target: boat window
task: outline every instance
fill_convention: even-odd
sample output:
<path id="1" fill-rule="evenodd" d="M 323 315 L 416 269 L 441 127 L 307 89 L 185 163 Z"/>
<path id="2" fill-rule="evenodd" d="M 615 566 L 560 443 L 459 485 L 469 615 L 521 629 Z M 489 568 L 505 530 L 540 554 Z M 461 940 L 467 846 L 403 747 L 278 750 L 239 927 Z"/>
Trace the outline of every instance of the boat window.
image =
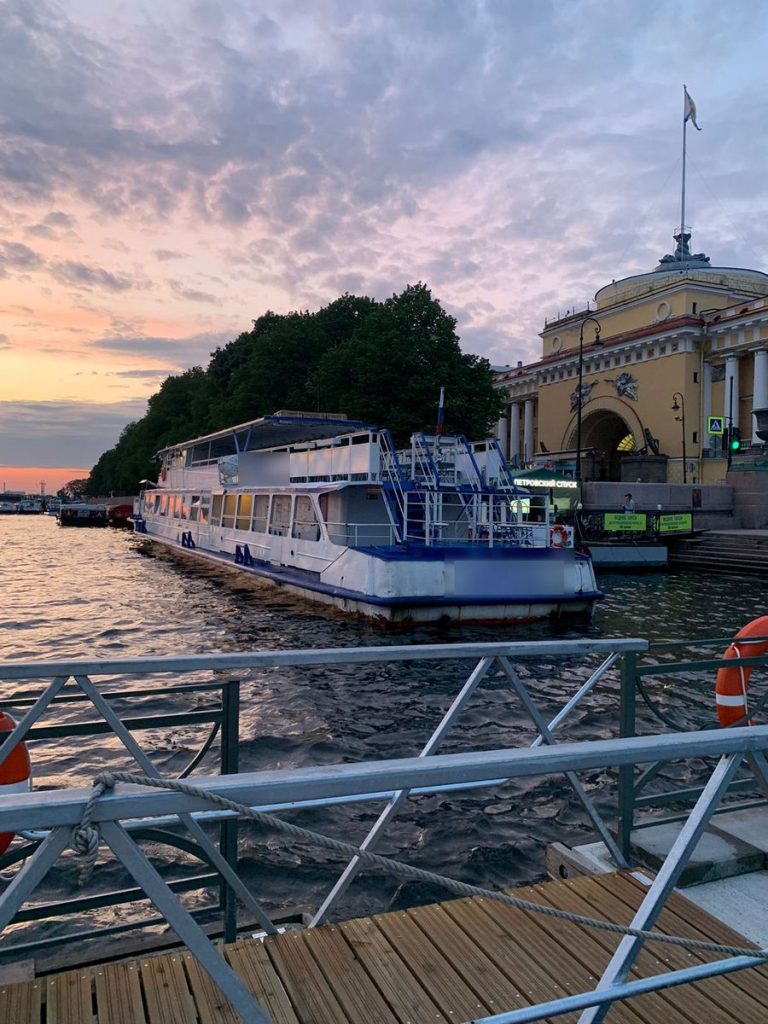
<path id="1" fill-rule="evenodd" d="M 220 525 L 223 501 L 223 494 L 215 494 L 212 498 L 211 522 L 216 525 Z"/>
<path id="2" fill-rule="evenodd" d="M 181 500 L 180 515 L 182 519 L 189 520 L 191 517 L 191 499 L 187 496 L 183 496 Z"/>
<path id="3" fill-rule="evenodd" d="M 225 494 L 224 499 L 222 522 L 222 528 L 230 528 L 234 527 L 237 498 L 238 494 Z"/>
<path id="4" fill-rule="evenodd" d="M 253 499 L 253 495 L 249 494 L 241 494 L 239 497 L 236 527 L 240 530 L 248 530 L 250 527 L 250 523 L 252 511 Z"/>
<path id="5" fill-rule="evenodd" d="M 197 521 L 199 511 L 200 495 L 193 495 L 191 499 L 188 518 L 192 521 Z"/>
<path id="6" fill-rule="evenodd" d="M 153 511 L 155 514 L 159 513 L 161 504 L 161 495 L 157 493 L 154 497 L 154 502 Z"/>
<path id="7" fill-rule="evenodd" d="M 287 536 L 290 522 L 291 500 L 290 495 L 274 495 L 272 501 L 271 515 L 270 520 L 269 533 L 281 536 Z"/>
<path id="8" fill-rule="evenodd" d="M 209 507 L 208 503 L 209 499 L 205 496 L 202 496 L 200 502 L 198 514 L 198 522 L 206 525 L 209 521 Z"/>
<path id="9" fill-rule="evenodd" d="M 169 495 L 166 494 L 161 497 L 160 514 L 164 516 L 168 514 L 169 499 Z"/>
<path id="10" fill-rule="evenodd" d="M 181 514 L 182 497 L 181 495 L 177 495 L 173 497 L 172 514 L 174 518 L 179 518 Z"/>
<path id="11" fill-rule="evenodd" d="M 254 504 L 252 525 L 251 529 L 256 532 L 267 533 L 267 521 L 269 505 L 269 495 L 254 495 Z"/>
<path id="12" fill-rule="evenodd" d="M 296 498 L 292 536 L 299 539 L 317 541 L 320 537 L 320 527 L 311 500 L 308 496 L 300 495 Z"/>

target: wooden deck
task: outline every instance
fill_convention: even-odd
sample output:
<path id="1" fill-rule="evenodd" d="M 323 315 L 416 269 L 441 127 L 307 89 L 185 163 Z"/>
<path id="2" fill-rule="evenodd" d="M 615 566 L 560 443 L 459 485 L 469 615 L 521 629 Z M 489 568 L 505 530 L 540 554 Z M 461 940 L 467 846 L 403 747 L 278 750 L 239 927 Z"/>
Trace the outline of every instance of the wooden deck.
<path id="1" fill-rule="evenodd" d="M 269 938 L 263 942 L 248 940 L 224 947 L 225 956 L 276 1024 L 455 1024 L 593 987 L 617 943 L 617 936 L 513 909 L 486 899 L 452 901 Z M 238 1017 L 188 953 L 178 952 L 60 973 L 0 989 L 0 1024 L 239 1024 Z M 607 1018 L 616 1024 L 726 1024 L 764 1021 L 768 1012 L 768 968 L 764 966 L 641 997 L 612 1007 Z M 645 888 L 632 874 L 619 873 L 543 884 L 514 893 L 576 912 L 628 924 Z M 679 895 L 673 894 L 659 923 L 660 929 L 675 934 L 746 946 L 751 944 Z M 645 976 L 711 959 L 707 954 L 653 944 L 639 957 L 633 977 Z M 575 1021 L 576 1015 L 558 1017 L 556 1021 Z"/>

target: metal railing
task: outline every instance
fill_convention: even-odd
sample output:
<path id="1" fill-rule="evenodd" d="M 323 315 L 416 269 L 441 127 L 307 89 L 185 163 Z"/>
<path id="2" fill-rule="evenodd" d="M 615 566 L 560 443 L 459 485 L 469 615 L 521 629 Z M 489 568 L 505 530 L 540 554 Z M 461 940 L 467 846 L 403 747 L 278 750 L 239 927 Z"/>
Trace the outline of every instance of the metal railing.
<path id="1" fill-rule="evenodd" d="M 83 736 L 112 731 L 146 778 L 158 778 L 161 774 L 134 734 L 162 722 L 165 727 L 196 722 L 221 731 L 218 763 L 222 775 L 192 775 L 215 742 L 211 734 L 184 773 L 204 796 L 135 788 L 105 793 L 94 805 L 92 820 L 102 839 L 135 882 L 135 888 L 120 892 L 122 902 L 149 898 L 248 1023 L 265 1024 L 267 1018 L 212 946 L 177 894 L 186 888 L 178 880 L 161 878 L 136 842 L 147 836 L 193 851 L 212 866 L 210 885 L 221 887 L 226 939 L 234 938 L 236 899 L 271 933 L 275 926 L 232 868 L 237 862 L 237 810 L 211 809 L 206 795 L 216 794 L 246 807 L 272 811 L 361 801 L 383 804 L 382 813 L 358 849 L 372 852 L 410 795 L 498 786 L 511 780 L 563 774 L 618 867 L 628 866 L 629 835 L 639 801 L 636 767 L 685 759 L 720 758 L 705 784 L 683 795 L 696 802 L 632 922 L 634 928 L 651 928 L 710 819 L 746 764 L 762 788 L 768 786 L 768 727 L 635 736 L 637 683 L 648 675 L 717 668 L 724 659 L 648 665 L 649 643 L 638 638 L 256 652 L 224 655 L 0 664 L 0 684 L 51 680 L 37 692 L 17 691 L 2 704 L 22 713 L 16 726 L 0 746 L 0 765 L 20 740 L 35 743 L 72 735 L 73 723 L 55 726 L 39 724 L 47 712 L 83 703 L 98 712 L 98 720 L 82 724 Z M 247 692 L 251 670 L 377 663 L 444 662 L 469 659 L 473 666 L 419 754 L 391 760 L 237 774 L 239 701 Z M 72 840 L 72 828 L 82 820 L 92 789 L 58 789 L 6 796 L 0 802 L 0 831 L 32 835 L 11 851 L 11 860 L 25 860 L 0 897 L 0 932 L 27 912 L 21 909 Z M 742 955 L 628 983 L 624 981 L 645 940 L 625 935 L 595 990 L 487 1018 L 487 1024 L 514 1024 L 582 1009 L 584 1024 L 597 1024 L 613 1002 L 634 994 L 756 965 L 756 956 Z M 530 747 L 444 755 L 439 750 L 478 689 L 489 676 L 500 677 L 526 713 L 537 735 Z M 615 670 L 621 669 L 619 735 L 616 739 L 559 743 L 556 732 L 601 679 L 619 689 Z M 573 693 L 549 721 L 518 663 L 533 659 L 562 660 Z M 618 771 L 619 840 L 577 777 L 587 769 Z M 218 692 L 218 703 L 212 708 L 130 716 L 132 698 Z M 361 867 L 360 857 L 353 856 L 313 916 L 312 928 L 328 918 Z M 140 683 L 161 672 L 177 678 L 203 673 L 207 678 L 160 687 L 127 689 L 123 677 L 134 676 Z M 89 897 L 83 895 L 51 912 L 71 914 L 87 910 Z M 5 935 L 2 948 L 17 957 L 29 952 L 24 945 L 10 945 Z M 727 665 L 766 663 L 766 658 L 730 659 Z M 212 823 L 219 829 L 217 845 L 203 827 Z M 585 662 L 577 678 L 573 672 L 575 657 Z M 191 839 L 169 829 L 184 825 Z"/>
<path id="2" fill-rule="evenodd" d="M 630 652 L 623 657 L 620 711 L 620 736 L 631 737 L 646 732 L 663 730 L 680 733 L 719 730 L 715 702 L 715 676 L 719 668 L 766 668 L 768 656 L 723 659 L 729 638 L 698 639 L 691 655 L 691 644 L 683 641 L 651 643 L 645 656 Z M 641 772 L 627 766 L 619 770 L 618 807 L 619 815 L 618 842 L 624 856 L 630 859 L 632 832 L 685 820 L 688 813 L 685 809 L 701 796 L 703 784 L 694 780 L 683 786 L 671 784 L 664 779 L 663 770 L 669 767 L 667 762 L 658 761 L 644 766 Z M 740 800 L 722 805 L 716 813 L 739 811 L 766 805 L 766 788 L 751 770 L 730 782 L 724 796 Z M 673 684 L 678 701 L 684 692 L 689 694 L 684 713 L 666 706 L 665 695 Z M 768 701 L 767 695 L 753 702 L 752 713 L 758 712 Z M 699 694 L 710 695 L 709 703 L 702 704 Z M 719 653 L 713 657 L 700 656 L 711 649 Z"/>

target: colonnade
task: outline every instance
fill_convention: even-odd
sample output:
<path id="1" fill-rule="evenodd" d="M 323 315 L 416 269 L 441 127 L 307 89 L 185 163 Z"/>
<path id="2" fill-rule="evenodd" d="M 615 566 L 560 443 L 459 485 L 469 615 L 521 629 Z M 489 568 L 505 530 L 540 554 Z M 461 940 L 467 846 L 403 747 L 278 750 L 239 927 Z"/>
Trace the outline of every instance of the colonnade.
<path id="1" fill-rule="evenodd" d="M 506 414 L 501 417 L 498 424 L 497 434 L 504 456 L 511 461 L 516 457 L 523 462 L 529 462 L 535 453 L 534 408 L 534 399 L 530 398 L 523 401 L 510 403 L 506 409 Z"/>
<path id="2" fill-rule="evenodd" d="M 712 363 L 705 363 L 703 368 L 702 391 L 702 437 L 708 438 L 707 429 L 709 416 L 722 414 L 726 426 L 740 427 L 740 391 L 739 370 L 741 355 L 734 353 L 726 356 L 723 389 L 722 412 L 712 409 Z M 751 421 L 744 432 L 744 439 L 756 444 L 762 443 L 756 434 L 757 424 L 755 417 L 751 415 L 753 409 L 768 409 L 768 349 L 758 349 L 753 351 L 753 382 L 750 415 Z"/>

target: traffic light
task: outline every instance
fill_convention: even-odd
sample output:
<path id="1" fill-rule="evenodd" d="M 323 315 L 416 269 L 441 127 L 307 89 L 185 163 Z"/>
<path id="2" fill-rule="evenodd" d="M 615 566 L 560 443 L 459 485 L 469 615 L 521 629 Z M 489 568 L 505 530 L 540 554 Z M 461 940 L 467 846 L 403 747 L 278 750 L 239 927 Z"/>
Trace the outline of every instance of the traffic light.
<path id="1" fill-rule="evenodd" d="M 737 451 L 740 449 L 741 439 L 740 427 L 731 427 L 729 434 L 729 446 L 731 451 Z"/>

